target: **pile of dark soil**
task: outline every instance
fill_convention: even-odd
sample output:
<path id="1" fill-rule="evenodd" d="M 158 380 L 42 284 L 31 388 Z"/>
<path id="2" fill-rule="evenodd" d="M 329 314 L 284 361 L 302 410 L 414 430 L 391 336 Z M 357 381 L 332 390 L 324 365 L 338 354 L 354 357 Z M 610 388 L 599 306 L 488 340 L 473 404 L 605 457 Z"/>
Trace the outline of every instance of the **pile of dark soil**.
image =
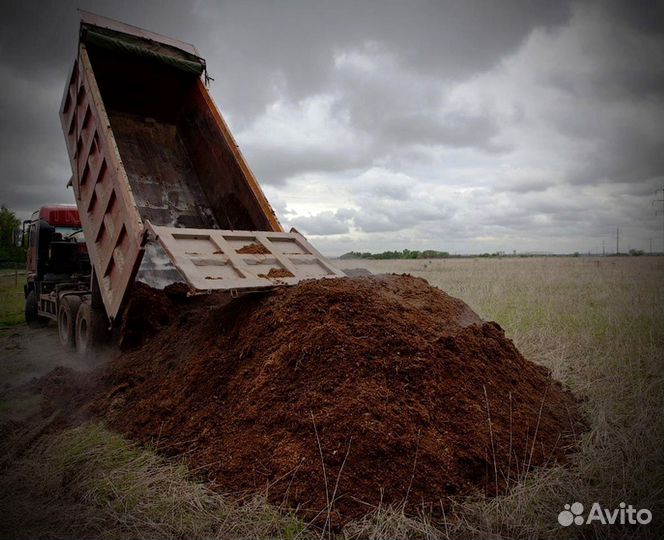
<path id="1" fill-rule="evenodd" d="M 448 496 L 484 491 L 489 495 L 504 490 L 507 480 L 522 476 L 527 469 L 562 460 L 580 427 L 577 401 L 544 368 L 525 360 L 496 323 L 483 322 L 462 302 L 410 275 L 312 281 L 228 302 L 224 297 L 188 298 L 138 287 L 134 296 L 143 313 L 155 313 L 161 318 L 157 327 L 149 321 L 147 331 L 158 333 L 148 340 L 139 338 L 144 328 L 139 317 L 132 319 L 135 347 L 111 363 L 103 377 L 105 390 L 92 404 L 93 411 L 106 417 L 112 427 L 141 441 L 152 442 L 168 454 L 185 454 L 193 467 L 211 477 L 224 492 L 267 492 L 270 501 L 298 508 L 305 517 L 326 516 L 330 501 L 335 526 L 366 513 L 378 504 L 403 503 L 410 509 L 428 505 L 435 511 Z"/>

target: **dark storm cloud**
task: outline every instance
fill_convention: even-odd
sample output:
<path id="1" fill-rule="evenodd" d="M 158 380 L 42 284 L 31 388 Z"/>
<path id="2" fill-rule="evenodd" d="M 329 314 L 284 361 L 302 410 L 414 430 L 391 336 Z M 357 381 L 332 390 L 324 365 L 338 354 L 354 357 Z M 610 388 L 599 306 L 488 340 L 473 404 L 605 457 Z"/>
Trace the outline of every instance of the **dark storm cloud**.
<path id="1" fill-rule="evenodd" d="M 57 116 L 61 92 L 75 53 L 79 7 L 194 43 L 207 56 L 210 70 L 216 81 L 212 89 L 225 111 L 239 128 L 249 122 L 271 101 L 278 97 L 296 100 L 320 91 L 330 82 L 330 68 L 336 51 L 358 46 L 368 40 L 389 43 L 405 64 L 424 73 L 435 72 L 446 78 L 459 77 L 487 67 L 516 45 L 535 24 L 556 24 L 565 19 L 567 8 L 562 4 L 547 2 L 515 2 L 499 7 L 493 2 L 456 3 L 423 2 L 418 5 L 396 2 L 315 2 L 303 1 L 272 3 L 254 2 L 102 2 L 53 0 L 44 2 L 3 2 L 0 23 L 0 72 L 3 86 L 1 102 L 2 180 L 0 194 L 4 203 L 23 212 L 38 205 L 46 194 L 61 202 L 72 197 L 60 187 L 68 180 L 67 161 Z M 265 160 L 272 163 L 275 182 L 300 170 L 326 170 L 355 165 L 356 160 L 341 164 L 337 157 L 321 152 L 303 156 L 294 148 L 291 154 L 278 153 L 257 158 L 260 171 Z M 454 136 L 443 125 L 423 129 L 416 137 L 440 136 L 443 140 Z M 477 36 L 472 40 L 462 40 L 467 31 Z M 42 185 L 46 192 L 24 188 Z M 408 129 L 406 118 L 401 129 Z"/>
<path id="2" fill-rule="evenodd" d="M 267 184 L 280 186 L 284 184 L 289 177 L 304 172 L 326 171 L 331 172 L 348 170 L 368 163 L 372 161 L 368 153 L 355 154 L 351 152 L 341 153 L 335 149 L 317 148 L 279 147 L 265 146 L 258 144 L 251 146 L 246 153 L 253 171 Z"/>
<path id="3" fill-rule="evenodd" d="M 429 115 L 421 113 L 413 113 L 401 116 L 396 115 L 387 119 L 382 127 L 381 139 L 392 144 L 401 144 L 407 140 L 412 144 L 429 144 L 460 148 L 469 147 L 482 149 L 491 152 L 505 151 L 507 149 L 496 144 L 492 139 L 499 131 L 499 127 L 495 119 L 484 116 L 457 113 L 444 114 L 441 118 L 434 118 Z"/>
<path id="4" fill-rule="evenodd" d="M 376 240 L 376 247 L 407 241 L 438 242 L 441 237 L 481 243 L 477 238 L 600 235 L 618 223 L 631 225 L 641 235 L 650 234 L 656 222 L 640 220 L 654 188 L 664 180 L 661 126 L 664 122 L 664 45 L 660 2 L 444 1 L 399 2 L 395 1 L 174 2 L 125 0 L 118 2 L 86 1 L 2 2 L 0 21 L 0 201 L 24 214 L 46 202 L 71 202 L 71 192 L 64 189 L 70 170 L 58 118 L 61 94 L 76 51 L 77 6 L 195 44 L 207 60 L 214 95 L 262 184 L 270 188 L 283 219 L 310 234 L 337 237 L 339 246 L 348 246 L 357 233 Z M 311 182 L 327 185 L 334 198 L 316 198 L 311 208 L 305 201 Z"/>
<path id="5" fill-rule="evenodd" d="M 215 54 L 210 60 L 210 67 L 229 106 L 240 114 L 251 115 L 257 113 L 273 90 L 273 82 L 281 80 L 280 94 L 296 100 L 318 92 L 330 84 L 332 58 L 337 52 L 362 48 L 366 43 L 387 44 L 402 64 L 419 73 L 454 80 L 488 68 L 508 52 L 516 47 L 534 26 L 562 24 L 570 12 L 565 2 L 530 1 L 496 2 L 486 0 L 471 2 L 442 1 L 400 2 L 390 0 L 319 2 L 298 0 L 278 3 L 253 2 L 229 2 L 216 9 L 205 6 L 198 9 L 207 12 L 205 27 L 208 35 L 199 37 L 197 43 L 214 50 Z"/>
<path id="6" fill-rule="evenodd" d="M 621 21 L 638 32 L 660 35 L 664 33 L 664 20 L 662 17 L 662 3 L 658 1 L 653 1 L 633 2 L 621 0 L 607 0 L 603 3 L 606 9 L 611 15 L 611 18 L 617 21 Z"/>
<path id="7" fill-rule="evenodd" d="M 560 132 L 584 145 L 591 143 L 582 161 L 569 169 L 568 179 L 575 184 L 594 184 L 600 182 L 648 182 L 664 174 L 664 154 L 662 150 L 661 126 L 664 121 L 664 55 L 660 54 L 664 47 L 664 29 L 661 16 L 649 20 L 650 14 L 655 14 L 654 3 L 632 3 L 609 2 L 598 4 L 601 8 L 585 15 L 585 27 L 588 37 L 582 44 L 593 53 L 594 62 L 581 71 L 573 62 L 570 68 L 561 57 L 559 66 L 546 74 L 547 84 L 561 91 L 561 98 L 579 104 L 573 108 L 559 107 L 549 120 Z M 606 28 L 614 28 L 609 40 Z"/>

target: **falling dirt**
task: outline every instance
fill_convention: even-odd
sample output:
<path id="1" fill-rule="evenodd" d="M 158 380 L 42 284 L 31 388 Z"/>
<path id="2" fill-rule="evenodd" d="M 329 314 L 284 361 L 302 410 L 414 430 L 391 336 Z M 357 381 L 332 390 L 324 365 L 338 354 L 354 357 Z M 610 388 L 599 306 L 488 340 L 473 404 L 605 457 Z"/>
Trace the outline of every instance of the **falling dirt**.
<path id="1" fill-rule="evenodd" d="M 145 316 L 126 344 L 134 346 L 110 364 L 102 378 L 104 389 L 89 407 L 114 428 L 169 455 L 185 455 L 191 466 L 211 479 L 220 490 L 233 493 L 266 492 L 271 502 L 295 507 L 303 517 L 323 522 L 329 516 L 335 528 L 379 505 L 406 503 L 407 512 L 425 507 L 437 513 L 450 496 L 483 492 L 490 496 L 505 489 L 507 483 L 551 462 L 563 462 L 581 426 L 576 399 L 551 377 L 550 371 L 524 359 L 497 323 L 481 321 L 463 302 L 409 275 L 309 281 L 261 295 L 246 296 L 229 303 L 226 297 L 180 298 L 144 287 L 137 288 L 142 313 L 157 321 L 147 324 Z"/>
<path id="2" fill-rule="evenodd" d="M 236 251 L 236 253 L 241 254 L 270 254 L 270 251 L 266 247 L 261 244 L 257 243 L 253 243 L 244 246 Z"/>
<path id="3" fill-rule="evenodd" d="M 272 267 L 267 274 L 258 274 L 258 277 L 266 278 L 270 279 L 287 278 L 294 277 L 292 273 L 288 270 L 284 268 L 276 268 Z"/>

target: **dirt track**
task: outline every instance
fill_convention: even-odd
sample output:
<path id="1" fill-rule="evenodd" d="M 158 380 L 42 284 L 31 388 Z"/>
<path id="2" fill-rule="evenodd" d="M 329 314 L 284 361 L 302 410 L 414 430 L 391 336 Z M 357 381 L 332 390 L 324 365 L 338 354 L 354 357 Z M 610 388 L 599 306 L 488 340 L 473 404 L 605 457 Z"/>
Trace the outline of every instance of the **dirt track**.
<path id="1" fill-rule="evenodd" d="M 0 403 L 4 404 L 0 410 L 0 422 L 7 420 L 19 420 L 35 410 L 39 401 L 39 396 L 24 386 L 34 378 L 44 376 L 57 367 L 71 368 L 77 371 L 87 371 L 102 363 L 105 357 L 101 356 L 93 363 L 83 361 L 72 352 L 67 351 L 60 345 L 55 324 L 49 324 L 46 328 L 35 329 L 20 325 L 0 330 Z"/>

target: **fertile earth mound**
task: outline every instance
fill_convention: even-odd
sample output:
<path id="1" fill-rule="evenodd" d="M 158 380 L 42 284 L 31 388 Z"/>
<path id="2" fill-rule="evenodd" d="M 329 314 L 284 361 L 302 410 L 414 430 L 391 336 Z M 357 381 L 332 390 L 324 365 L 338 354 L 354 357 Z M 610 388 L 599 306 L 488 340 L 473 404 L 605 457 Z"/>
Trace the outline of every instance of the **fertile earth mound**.
<path id="1" fill-rule="evenodd" d="M 265 294 L 248 296 L 229 302 L 223 295 L 189 299 L 177 291 L 157 291 L 138 286 L 130 313 L 133 346 L 110 364 L 104 376 L 104 390 L 91 407 L 117 429 L 140 441 L 153 442 L 167 454 L 185 454 L 191 466 L 212 478 L 221 490 L 234 493 L 267 492 L 269 500 L 296 508 L 308 518 L 331 515 L 334 525 L 362 515 L 380 504 L 406 504 L 406 508 L 439 508 L 448 496 L 482 491 L 492 495 L 529 469 L 563 460 L 579 429 L 577 401 L 544 368 L 525 359 L 496 323 L 484 322 L 463 303 L 417 278 L 406 276 L 376 276 L 305 282 Z M 141 339 L 137 311 L 150 320 L 144 329 L 153 336 Z"/>

